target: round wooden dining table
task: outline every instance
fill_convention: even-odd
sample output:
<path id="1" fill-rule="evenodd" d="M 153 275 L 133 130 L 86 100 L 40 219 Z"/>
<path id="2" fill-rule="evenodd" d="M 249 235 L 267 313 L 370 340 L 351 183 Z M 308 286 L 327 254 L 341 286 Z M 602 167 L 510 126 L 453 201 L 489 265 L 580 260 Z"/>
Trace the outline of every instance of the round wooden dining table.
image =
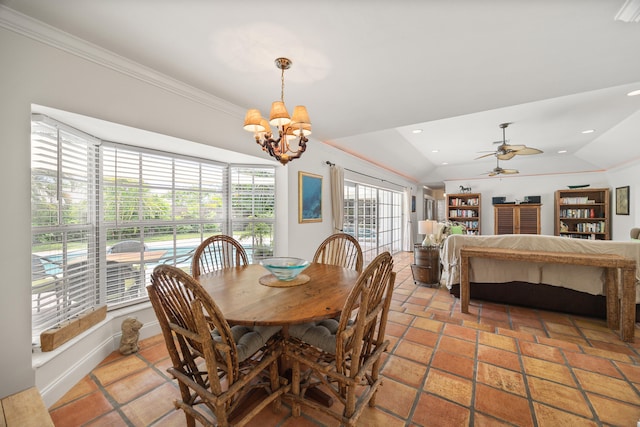
<path id="1" fill-rule="evenodd" d="M 220 309 L 229 323 L 251 326 L 290 325 L 331 318 L 339 315 L 348 296 L 359 276 L 357 271 L 327 264 L 312 263 L 301 273 L 310 277 L 308 283 L 292 286 L 269 286 L 260 283 L 260 278 L 270 274 L 262 265 L 254 264 L 224 269 L 200 275 L 196 278 L 213 299 Z"/>

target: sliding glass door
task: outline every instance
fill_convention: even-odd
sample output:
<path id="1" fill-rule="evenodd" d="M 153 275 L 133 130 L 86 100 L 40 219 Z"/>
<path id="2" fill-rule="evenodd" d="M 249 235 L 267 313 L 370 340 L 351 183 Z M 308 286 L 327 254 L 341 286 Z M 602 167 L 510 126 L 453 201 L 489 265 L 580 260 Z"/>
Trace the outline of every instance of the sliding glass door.
<path id="1" fill-rule="evenodd" d="M 362 247 L 365 264 L 371 261 L 381 252 L 388 251 L 392 254 L 401 250 L 402 238 L 402 193 L 395 191 L 353 182 L 345 182 L 344 191 L 344 231 L 356 237 Z"/>

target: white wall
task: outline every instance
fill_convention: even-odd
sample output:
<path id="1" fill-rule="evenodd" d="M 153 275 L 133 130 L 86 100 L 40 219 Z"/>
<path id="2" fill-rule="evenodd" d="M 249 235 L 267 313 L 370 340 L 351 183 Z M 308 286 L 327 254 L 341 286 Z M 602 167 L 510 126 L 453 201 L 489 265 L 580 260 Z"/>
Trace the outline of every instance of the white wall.
<path id="1" fill-rule="evenodd" d="M 541 196 L 541 234 L 554 235 L 554 209 L 555 191 L 561 189 L 567 189 L 569 185 L 578 185 L 589 184 L 591 188 L 610 188 L 612 194 L 611 203 L 612 209 L 611 220 L 612 240 L 627 240 L 629 236 L 629 229 L 638 224 L 638 209 L 640 205 L 638 198 L 633 196 L 638 192 L 638 178 L 633 178 L 640 175 L 640 160 L 635 163 L 617 171 L 608 172 L 572 174 L 562 174 L 546 176 L 528 176 L 512 175 L 481 178 L 476 180 L 454 181 L 445 182 L 445 189 L 448 194 L 459 193 L 459 186 L 471 187 L 473 193 L 481 193 L 481 233 L 487 235 L 494 234 L 494 212 L 492 204 L 492 197 L 505 196 L 507 201 L 523 200 L 525 196 Z M 630 216 L 615 215 L 615 186 L 631 185 L 631 199 Z"/>
<path id="2" fill-rule="evenodd" d="M 330 168 L 325 161 L 329 161 L 344 168 L 359 172 L 359 174 L 345 171 L 345 179 L 348 179 L 377 186 L 403 191 L 403 187 L 411 187 L 415 196 L 417 189 L 416 184 L 410 183 L 402 178 L 374 166 L 323 143 L 315 142 L 309 144 L 306 153 L 300 158 L 290 163 L 285 167 L 289 169 L 288 239 L 289 252 L 279 254 L 294 256 L 308 259 L 312 258 L 318 245 L 332 233 L 333 228 L 331 216 L 330 183 Z M 322 222 L 298 223 L 298 171 L 315 174 L 323 177 Z M 371 178 L 360 174 L 369 175 L 377 178 Z"/>
<path id="3" fill-rule="evenodd" d="M 628 240 L 630 237 L 629 232 L 632 227 L 640 227 L 640 162 L 635 162 L 630 164 L 622 166 L 608 172 L 608 176 L 612 194 L 612 218 L 613 222 L 612 229 L 613 233 L 612 240 Z M 630 204 L 629 215 L 615 215 L 615 188 L 625 186 L 630 186 Z"/>

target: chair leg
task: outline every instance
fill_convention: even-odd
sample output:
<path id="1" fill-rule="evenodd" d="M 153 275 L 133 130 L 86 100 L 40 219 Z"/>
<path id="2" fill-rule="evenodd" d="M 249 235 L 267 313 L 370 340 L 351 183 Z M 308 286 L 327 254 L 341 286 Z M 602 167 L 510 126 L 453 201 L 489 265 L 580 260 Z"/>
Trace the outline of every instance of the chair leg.
<path id="1" fill-rule="evenodd" d="M 375 387 L 375 388 L 368 403 L 369 407 L 374 407 L 376 403 L 376 399 L 377 393 L 379 387 L 376 386 L 379 376 L 379 372 L 381 363 L 381 359 L 379 357 L 374 363 L 372 367 L 371 374 L 370 387 Z"/>
<path id="2" fill-rule="evenodd" d="M 291 382 L 291 386 L 292 394 L 298 398 L 300 397 L 300 363 L 297 359 L 293 359 L 292 368 Z M 292 400 L 292 415 L 295 417 L 300 417 L 301 412 L 300 404 L 296 400 Z"/>

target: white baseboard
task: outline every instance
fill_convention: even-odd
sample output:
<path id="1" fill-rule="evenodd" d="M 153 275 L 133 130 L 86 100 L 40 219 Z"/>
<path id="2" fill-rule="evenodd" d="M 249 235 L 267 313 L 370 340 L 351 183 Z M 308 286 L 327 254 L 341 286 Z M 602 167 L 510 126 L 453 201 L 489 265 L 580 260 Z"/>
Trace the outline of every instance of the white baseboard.
<path id="1" fill-rule="evenodd" d="M 161 333 L 160 327 L 149 302 L 108 313 L 106 319 L 53 351 L 33 354 L 32 361 L 37 387 L 47 408 L 51 407 L 68 391 L 113 352 L 118 350 L 121 334 L 121 325 L 123 320 L 128 317 L 135 317 L 144 324 L 140 331 L 140 339 L 148 338 Z"/>

